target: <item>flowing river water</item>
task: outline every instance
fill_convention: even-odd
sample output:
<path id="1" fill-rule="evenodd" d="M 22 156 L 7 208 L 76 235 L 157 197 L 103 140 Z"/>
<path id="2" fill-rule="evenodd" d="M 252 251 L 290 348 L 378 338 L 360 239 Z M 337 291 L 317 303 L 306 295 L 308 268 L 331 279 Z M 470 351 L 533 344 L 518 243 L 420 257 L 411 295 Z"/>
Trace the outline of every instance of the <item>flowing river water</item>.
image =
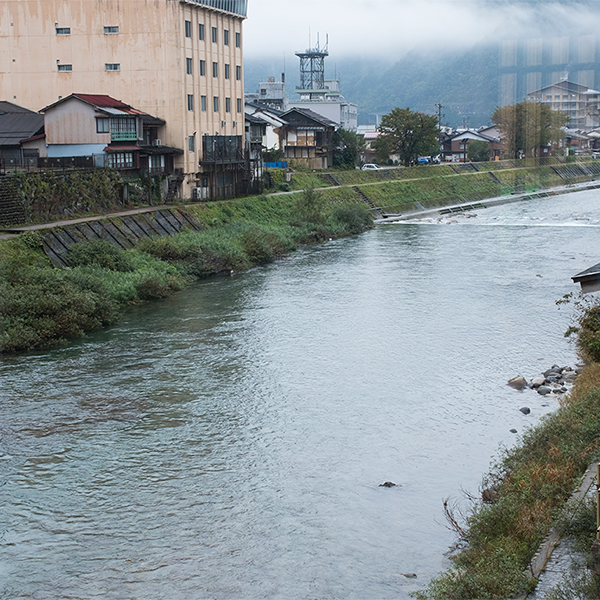
<path id="1" fill-rule="evenodd" d="M 600 194 L 596 190 L 479 210 L 477 217 L 450 224 L 428 223 L 386 224 L 362 235 L 304 249 L 269 266 L 197 283 L 170 299 L 130 310 L 119 325 L 52 351 L 0 358 L 0 597 L 4 599 L 320 599 L 403 599 L 450 563 L 445 555 L 455 536 L 446 528 L 441 506 L 445 497 L 461 497 L 462 489 L 476 495 L 483 475 L 502 446 L 510 447 L 527 427 L 558 405 L 556 400 L 510 389 L 505 381 L 518 374 L 531 378 L 554 364 L 575 364 L 575 348 L 562 337 L 572 318 L 572 308 L 554 304 L 563 294 L 577 290 L 569 277 L 599 261 Z M 378 485 L 387 480 L 399 484 L 389 489 Z M 523 405 L 532 408 L 528 417 L 518 411 Z"/>

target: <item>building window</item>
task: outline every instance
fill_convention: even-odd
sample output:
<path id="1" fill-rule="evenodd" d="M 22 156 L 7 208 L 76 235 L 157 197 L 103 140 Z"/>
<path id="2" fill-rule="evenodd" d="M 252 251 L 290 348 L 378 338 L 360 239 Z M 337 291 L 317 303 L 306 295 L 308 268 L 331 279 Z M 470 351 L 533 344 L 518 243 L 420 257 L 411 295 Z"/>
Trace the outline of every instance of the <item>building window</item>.
<path id="1" fill-rule="evenodd" d="M 134 167 L 133 154 L 132 152 L 117 152 L 108 154 L 108 161 L 109 167 L 116 169 L 125 169 Z"/>
<path id="2" fill-rule="evenodd" d="M 199 34 L 199 39 L 200 41 L 204 41 L 205 39 L 205 28 L 204 24 L 199 24 L 198 28 Z"/>
<path id="3" fill-rule="evenodd" d="M 241 35 L 238 31 L 235 35 L 235 42 L 236 48 L 240 48 L 241 46 Z"/>
<path id="4" fill-rule="evenodd" d="M 226 96 L 225 103 L 225 111 L 226 113 L 230 113 L 231 111 L 231 98 L 227 97 Z"/>
<path id="5" fill-rule="evenodd" d="M 192 69 L 193 67 L 192 62 L 192 58 L 186 58 L 186 72 L 188 75 L 192 75 Z"/>
<path id="6" fill-rule="evenodd" d="M 237 81 L 241 81 L 241 66 L 237 65 L 236 68 L 236 79 Z"/>
<path id="7" fill-rule="evenodd" d="M 56 35 L 69 35 L 71 34 L 71 30 L 70 27 L 56 27 Z"/>
<path id="8" fill-rule="evenodd" d="M 218 77 L 218 64 L 217 62 L 213 62 L 213 77 Z"/>
<path id="9" fill-rule="evenodd" d="M 149 158 L 149 163 L 150 171 L 154 173 L 160 172 L 164 172 L 165 168 L 165 155 L 150 155 Z"/>
<path id="10" fill-rule="evenodd" d="M 243 99 L 239 98 L 237 100 L 237 113 L 241 113 L 242 111 L 242 100 Z"/>
<path id="11" fill-rule="evenodd" d="M 58 67 L 58 71 L 61 72 L 71 72 L 72 70 L 72 65 L 70 64 L 59 64 Z"/>
<path id="12" fill-rule="evenodd" d="M 266 96 L 267 92 L 266 88 L 261 88 L 260 93 L 262 94 L 260 95 Z"/>
<path id="13" fill-rule="evenodd" d="M 193 95 L 189 94 L 187 96 L 187 107 L 188 111 L 193 111 L 194 109 L 194 99 Z"/>
<path id="14" fill-rule="evenodd" d="M 225 79 L 228 80 L 230 79 L 230 66 L 229 64 L 225 64 L 224 75 L 225 75 Z"/>
<path id="15" fill-rule="evenodd" d="M 213 96 L 213 108 L 214 112 L 218 113 L 219 111 L 219 97 L 215 96 L 214 98 Z"/>
<path id="16" fill-rule="evenodd" d="M 104 29 L 104 34 L 118 34 L 119 32 L 119 26 L 105 26 Z"/>
<path id="17" fill-rule="evenodd" d="M 206 74 L 206 61 L 204 60 L 200 60 L 200 76 L 205 76 Z"/>
<path id="18" fill-rule="evenodd" d="M 229 46 L 229 30 L 224 30 L 223 35 L 224 40 L 224 44 L 225 46 Z"/>
<path id="19" fill-rule="evenodd" d="M 191 38 L 191 21 L 185 20 L 185 37 L 190 38 Z"/>
<path id="20" fill-rule="evenodd" d="M 201 98 L 201 110 L 202 112 L 206 112 L 207 108 L 207 97 L 204 95 L 202 95 Z"/>
<path id="21" fill-rule="evenodd" d="M 118 63 L 106 63 L 105 66 L 105 71 L 120 71 L 120 64 Z"/>
<path id="22" fill-rule="evenodd" d="M 96 121 L 96 127 L 97 133 L 109 133 L 109 118 L 97 118 Z"/>
<path id="23" fill-rule="evenodd" d="M 212 27 L 212 41 L 213 43 L 217 43 L 218 38 L 217 29 L 216 27 Z"/>
<path id="24" fill-rule="evenodd" d="M 188 136 L 188 148 L 189 152 L 195 152 L 195 134 Z"/>
<path id="25" fill-rule="evenodd" d="M 136 118 L 128 117 L 113 117 L 110 122 L 111 136 L 111 141 L 134 141 L 138 139 L 137 124 Z"/>

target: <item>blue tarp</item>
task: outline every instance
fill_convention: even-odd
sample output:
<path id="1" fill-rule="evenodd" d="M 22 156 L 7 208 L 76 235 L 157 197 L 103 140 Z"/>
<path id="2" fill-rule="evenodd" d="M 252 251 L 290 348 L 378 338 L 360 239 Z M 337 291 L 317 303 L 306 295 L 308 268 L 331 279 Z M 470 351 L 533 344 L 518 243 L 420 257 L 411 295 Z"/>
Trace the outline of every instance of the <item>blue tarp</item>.
<path id="1" fill-rule="evenodd" d="M 283 169 L 287 169 L 288 167 L 288 163 L 284 161 L 285 162 L 282 162 L 264 163 L 264 167 L 267 168 L 271 168 L 276 169 L 274 168 Z"/>

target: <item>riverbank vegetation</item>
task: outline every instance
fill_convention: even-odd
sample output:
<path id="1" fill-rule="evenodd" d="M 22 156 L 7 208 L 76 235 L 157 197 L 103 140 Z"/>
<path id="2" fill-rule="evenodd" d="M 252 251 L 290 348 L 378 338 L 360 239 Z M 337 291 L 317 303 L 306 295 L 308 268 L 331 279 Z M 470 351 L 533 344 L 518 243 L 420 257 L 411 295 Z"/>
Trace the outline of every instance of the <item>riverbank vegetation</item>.
<path id="1" fill-rule="evenodd" d="M 372 226 L 371 215 L 364 204 L 355 200 L 328 199 L 311 189 L 299 194 L 269 199 L 262 197 L 199 205 L 190 209 L 204 228 L 200 231 L 186 231 L 176 235 L 145 240 L 134 249 L 123 251 L 103 240 L 79 243 L 70 247 L 66 257 L 70 267 L 63 269 L 54 269 L 42 249 L 42 234 L 28 233 L 0 243 L 0 353 L 50 347 L 65 340 L 116 322 L 125 306 L 149 300 L 164 298 L 194 279 L 224 272 L 239 271 L 266 264 L 293 251 L 299 245 L 359 233 Z"/>
<path id="2" fill-rule="evenodd" d="M 415 595 L 421 600 L 492 598 L 510 598 L 536 585 L 524 573 L 544 537 L 560 517 L 560 510 L 578 483 L 589 464 L 600 460 L 600 317 L 600 306 L 593 302 L 582 307 L 576 326 L 569 331 L 578 331 L 578 351 L 589 364 L 579 376 L 571 393 L 563 399 L 560 409 L 545 417 L 540 424 L 527 432 L 515 448 L 505 451 L 483 482 L 486 501 L 475 501 L 463 522 L 455 509 L 446 505 L 448 517 L 466 547 L 454 557 L 452 568 L 433 579 L 425 589 Z M 584 573 L 562 583 L 549 597 L 557 600 L 594 597 L 583 595 L 585 590 L 597 590 L 597 582 Z M 595 510 L 586 511 L 571 523 L 571 530 L 575 529 L 579 540 L 591 544 L 595 536 Z"/>
<path id="3" fill-rule="evenodd" d="M 83 265 L 72 256 L 69 270 L 55 271 L 42 252 L 41 237 L 34 234 L 0 244 L 0 351 L 11 352 L 43 347 L 114 322 L 124 305 L 160 297 L 179 289 L 188 279 L 221 272 L 238 271 L 268 262 L 289 252 L 298 245 L 358 233 L 370 225 L 371 219 L 365 200 L 387 213 L 398 213 L 465 202 L 475 202 L 489 197 L 566 183 L 553 166 L 559 164 L 557 158 L 481 163 L 476 168 L 471 165 L 446 165 L 366 171 L 353 170 L 337 171 L 333 177 L 309 171 L 295 171 L 289 183 L 284 171 L 274 171 L 274 180 L 291 186 L 306 185 L 305 191 L 198 204 L 186 208 L 205 229 L 197 233 L 186 232 L 172 238 L 147 241 L 135 249 L 127 259 L 133 266 L 132 270 L 98 263 L 99 249 L 94 249 L 97 258 Z M 99 170 L 89 177 L 75 173 L 48 180 L 38 175 L 24 174 L 19 190 L 26 199 L 31 221 L 50 221 L 80 214 L 101 214 L 126 207 L 122 204 L 124 182 L 109 170 Z M 592 178 L 581 169 L 581 178 Z M 130 183 L 129 192 L 139 184 Z M 322 184 L 323 188 L 317 193 L 314 188 Z"/>

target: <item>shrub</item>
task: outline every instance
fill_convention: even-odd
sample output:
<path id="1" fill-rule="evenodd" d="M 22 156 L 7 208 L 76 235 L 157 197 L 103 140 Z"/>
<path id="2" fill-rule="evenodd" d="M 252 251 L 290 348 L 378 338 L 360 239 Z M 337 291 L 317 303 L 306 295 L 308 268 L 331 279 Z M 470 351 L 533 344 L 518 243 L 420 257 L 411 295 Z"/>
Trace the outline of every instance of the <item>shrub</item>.
<path id="1" fill-rule="evenodd" d="M 296 211 L 299 218 L 311 224 L 322 224 L 324 220 L 324 216 L 323 212 L 324 204 L 323 196 L 313 188 L 311 187 L 304 190 L 298 197 L 296 201 Z"/>
<path id="2" fill-rule="evenodd" d="M 74 244 L 69 247 L 66 258 L 67 263 L 72 267 L 80 266 L 95 265 L 111 270 L 123 272 L 129 272 L 133 270 L 133 266 L 124 251 L 116 246 L 105 240 L 95 240 Z"/>
<path id="3" fill-rule="evenodd" d="M 236 236 L 231 235 L 231 225 L 214 230 L 198 231 L 187 231 L 175 236 L 143 240 L 138 246 L 139 249 L 176 266 L 179 271 L 191 277 L 201 277 L 226 271 L 241 270 L 251 266 L 236 240 Z"/>
<path id="4" fill-rule="evenodd" d="M 330 218 L 333 222 L 339 224 L 346 233 L 350 235 L 357 234 L 373 227 L 373 221 L 371 213 L 366 206 L 356 204 L 342 206 L 335 209 Z"/>
<path id="5" fill-rule="evenodd" d="M 600 305 L 595 305 L 584 311 L 579 320 L 578 343 L 581 354 L 587 360 L 595 362 L 600 362 Z"/>
<path id="6" fill-rule="evenodd" d="M 0 296 L 0 312 L 3 316 L 3 326 L 0 341 L 0 352 L 12 352 L 37 347 L 46 347 L 61 339 L 79 335 L 115 321 L 118 315 L 118 303 L 113 300 L 106 287 L 95 277 L 67 271 L 30 269 L 29 277 L 17 286 L 5 285 Z"/>
<path id="7" fill-rule="evenodd" d="M 295 246 L 290 239 L 286 239 L 282 233 L 268 228 L 253 225 L 247 228 L 241 236 L 241 240 L 242 248 L 252 263 L 262 265 L 272 262 L 276 258 L 281 256 L 293 250 Z"/>

